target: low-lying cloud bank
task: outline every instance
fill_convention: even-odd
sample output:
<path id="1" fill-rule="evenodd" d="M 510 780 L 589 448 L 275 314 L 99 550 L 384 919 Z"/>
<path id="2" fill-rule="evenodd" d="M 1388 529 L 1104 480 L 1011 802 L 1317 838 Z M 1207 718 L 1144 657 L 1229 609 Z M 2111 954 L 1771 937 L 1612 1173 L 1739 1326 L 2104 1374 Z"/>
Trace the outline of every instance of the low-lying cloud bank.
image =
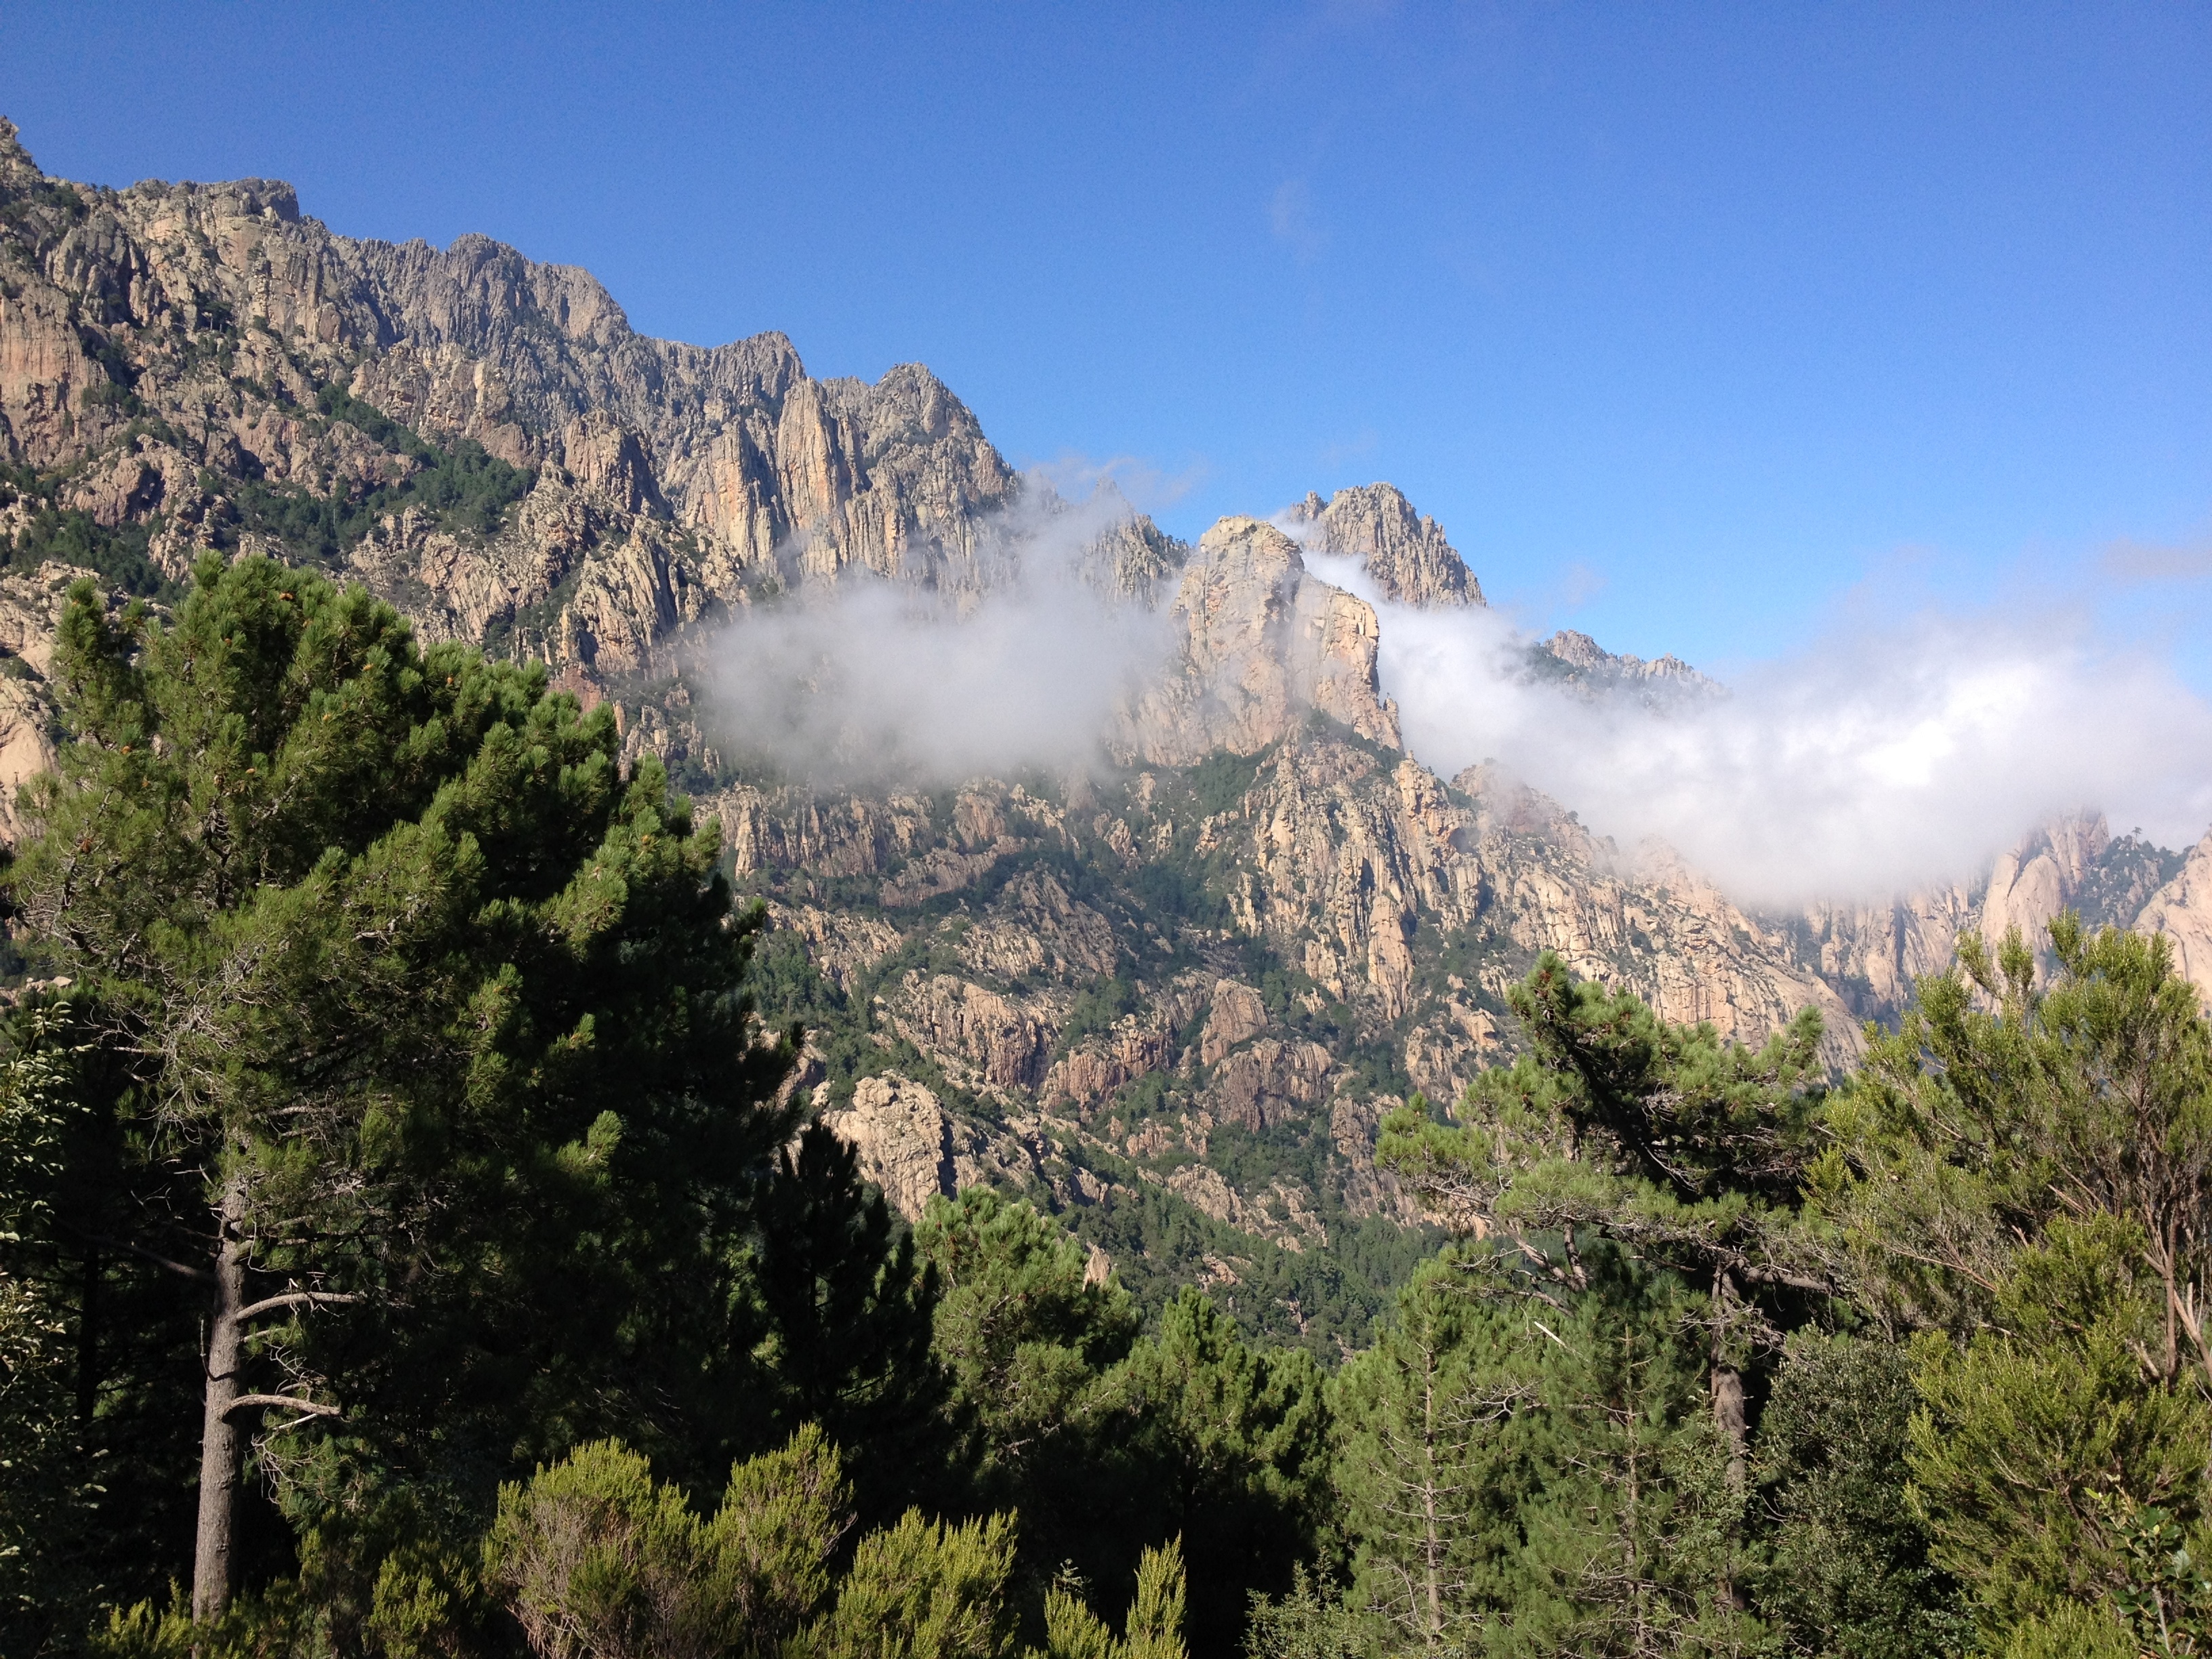
<path id="1" fill-rule="evenodd" d="M 830 784 L 940 784 L 1032 767 L 1063 772 L 1097 764 L 1115 709 L 1166 660 L 1175 644 L 1166 615 L 1111 599 L 1086 578 L 1085 550 L 1129 509 L 1111 490 L 1073 507 L 1039 490 L 1030 507 L 995 526 L 994 583 L 979 594 L 927 593 L 866 578 L 757 607 L 729 626 L 711 653 L 718 739 L 734 755 L 770 762 L 787 775 Z"/>
<path id="2" fill-rule="evenodd" d="M 2062 811 L 2101 807 L 2120 833 L 2136 827 L 2168 847 L 2192 843 L 2212 819 L 2212 710 L 2157 658 L 2095 638 L 2087 625 L 2058 615 L 1996 611 L 1967 617 L 1929 611 L 1893 621 L 1857 615 L 1839 618 L 1807 649 L 1751 667 L 1717 695 L 1678 698 L 1656 709 L 1623 697 L 1592 699 L 1527 678 L 1528 640 L 1497 613 L 1420 611 L 1380 600 L 1351 561 L 1317 557 L 1314 568 L 1377 604 L 1383 688 L 1398 700 L 1408 748 L 1444 775 L 1492 759 L 1629 848 L 1650 837 L 1668 843 L 1741 901 L 1778 906 L 1818 899 L 1876 900 L 1973 877 L 2031 828 Z"/>
<path id="3" fill-rule="evenodd" d="M 1381 616 L 1381 674 L 1413 753 L 1445 777 L 1486 760 L 1561 802 L 1629 853 L 1652 839 L 1668 843 L 1740 901 L 1773 907 L 1819 899 L 1872 901 L 1976 877 L 1996 855 L 2051 815 L 2091 806 L 2168 846 L 2189 845 L 2212 819 L 2212 710 L 2151 653 L 2098 639 L 2085 623 L 2032 612 L 1840 618 L 1808 649 L 1747 669 L 1720 692 L 1647 706 L 1627 696 L 1591 697 L 1530 676 L 1529 639 L 1495 611 L 1419 611 L 1382 601 L 1352 560 L 1309 555 L 1315 573 L 1373 602 Z M 729 628 L 714 653 L 721 741 L 729 750 L 828 784 L 944 783 L 1032 766 L 1065 772 L 1102 764 L 1103 739 L 1134 690 L 1167 667 L 1180 641 L 1171 613 L 1109 599 L 1084 570 L 1085 552 L 1127 507 L 1110 490 L 1072 508 L 1040 489 L 1023 517 L 1000 526 L 997 563 L 1015 579 L 957 601 L 866 582 L 757 608 Z"/>

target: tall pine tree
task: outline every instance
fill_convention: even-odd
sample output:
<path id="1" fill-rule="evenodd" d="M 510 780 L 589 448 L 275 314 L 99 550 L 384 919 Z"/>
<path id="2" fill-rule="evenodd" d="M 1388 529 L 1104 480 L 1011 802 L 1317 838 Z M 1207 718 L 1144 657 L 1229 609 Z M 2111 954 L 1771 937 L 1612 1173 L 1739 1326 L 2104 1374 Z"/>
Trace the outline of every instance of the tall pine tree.
<path id="1" fill-rule="evenodd" d="M 611 1412 L 665 1432 L 714 1389 L 728 1323 L 749 1195 L 790 1116 L 770 1103 L 788 1050 L 762 1040 L 740 989 L 752 924 L 732 915 L 712 829 L 697 830 L 653 759 L 623 767 L 612 716 L 549 693 L 544 670 L 493 663 L 457 645 L 421 649 L 388 606 L 266 561 L 208 559 L 172 626 L 107 611 L 88 583 L 73 591 L 58 630 L 54 672 L 70 734 L 54 775 L 26 793 L 30 828 L 12 882 L 51 973 L 69 979 L 72 1018 L 115 1065 L 108 1110 L 123 1147 L 103 1247 L 161 1267 L 198 1304 L 204 1325 L 194 1611 L 219 1616 L 233 1589 L 240 1474 L 251 1443 L 278 1480 L 327 1449 L 404 1462 L 512 1446 L 515 1424 L 552 1441 L 590 1434 Z M 88 1293 L 78 1312 L 91 1345 L 99 1310 Z"/>

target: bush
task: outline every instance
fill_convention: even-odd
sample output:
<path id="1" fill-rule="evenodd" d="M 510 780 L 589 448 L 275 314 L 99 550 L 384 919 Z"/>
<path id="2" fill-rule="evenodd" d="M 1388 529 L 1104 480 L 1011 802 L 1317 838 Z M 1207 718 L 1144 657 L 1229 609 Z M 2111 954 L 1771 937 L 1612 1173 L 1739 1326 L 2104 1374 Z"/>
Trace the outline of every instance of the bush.
<path id="1" fill-rule="evenodd" d="M 484 1547 L 487 1577 L 503 1592 L 533 1650 L 546 1659 L 708 1659 L 726 1653 L 769 1656 L 816 1610 L 829 1587 L 829 1559 L 849 1525 L 849 1498 L 836 1450 L 810 1425 L 785 1448 L 736 1466 L 720 1510 L 707 1521 L 696 1516 L 680 1489 L 654 1481 L 647 1459 L 611 1441 L 590 1443 L 523 1483 L 501 1487 L 498 1515 Z"/>

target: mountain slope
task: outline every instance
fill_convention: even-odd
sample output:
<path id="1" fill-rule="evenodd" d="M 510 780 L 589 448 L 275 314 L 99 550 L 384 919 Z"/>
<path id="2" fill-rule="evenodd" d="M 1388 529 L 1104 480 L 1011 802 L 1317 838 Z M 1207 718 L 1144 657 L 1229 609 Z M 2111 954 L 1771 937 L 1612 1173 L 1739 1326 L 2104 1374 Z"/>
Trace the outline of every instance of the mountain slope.
<path id="1" fill-rule="evenodd" d="M 54 596 L 78 569 L 160 603 L 203 552 L 258 550 L 369 585 L 431 635 L 545 661 L 580 696 L 616 702 L 631 752 L 657 749 L 723 826 L 731 871 L 777 923 L 759 963 L 763 1008 L 812 1028 L 805 1083 L 908 1215 L 933 1193 L 984 1180 L 1036 1194 L 1152 1300 L 1192 1279 L 1212 1285 L 1249 1325 L 1334 1353 L 1430 1242 L 1371 1153 L 1379 1116 L 1417 1091 L 1443 1103 L 1516 1043 L 1504 992 L 1544 949 L 1686 1019 L 1754 1042 L 1808 1003 L 1823 1010 L 1835 1061 L 1970 929 L 2037 924 L 2064 903 L 2174 933 L 2199 981 L 2212 984 L 2212 842 L 2182 860 L 2081 822 L 2041 832 L 1972 890 L 1761 918 L 1662 853 L 1626 857 L 1552 802 L 1481 768 L 1444 780 L 1407 754 L 1377 672 L 1377 613 L 1307 564 L 1306 550 L 1357 558 L 1375 591 L 1404 605 L 1481 605 L 1481 586 L 1438 527 L 1387 483 L 1307 498 L 1284 522 L 1225 519 L 1191 548 L 1128 514 L 1091 537 L 1077 564 L 1102 601 L 1157 617 L 1172 648 L 1101 734 L 1101 763 L 1060 772 L 830 789 L 738 761 L 743 711 L 714 707 L 694 652 L 720 623 L 868 577 L 966 607 L 1018 579 L 1025 547 L 1066 506 L 1007 466 L 960 400 L 918 365 L 864 383 L 813 380 L 781 334 L 706 349 L 638 336 L 594 279 L 473 236 L 441 250 L 334 235 L 272 181 L 99 188 L 46 179 L 0 123 L 0 781 L 12 785 L 51 758 L 43 675 Z M 1531 652 L 1529 672 L 1591 697 L 1722 695 L 1673 658 L 1645 665 L 1566 634 Z"/>

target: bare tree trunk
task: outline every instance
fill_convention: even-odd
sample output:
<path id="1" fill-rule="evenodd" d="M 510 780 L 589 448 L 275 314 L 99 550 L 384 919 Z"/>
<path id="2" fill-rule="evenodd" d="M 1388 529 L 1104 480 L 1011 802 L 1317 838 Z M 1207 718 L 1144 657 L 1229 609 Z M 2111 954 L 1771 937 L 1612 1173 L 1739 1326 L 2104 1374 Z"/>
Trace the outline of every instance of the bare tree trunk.
<path id="1" fill-rule="evenodd" d="M 1741 1297 L 1732 1274 L 1723 1267 L 1716 1271 L 1712 1290 L 1711 1363 L 1710 1385 L 1716 1424 L 1729 1449 L 1728 1476 L 1731 1493 L 1741 1494 L 1747 1480 L 1747 1413 L 1742 1374 L 1729 1355 L 1735 1313 Z"/>
<path id="2" fill-rule="evenodd" d="M 1432 1348 L 1426 1359 L 1424 1394 L 1424 1430 L 1423 1506 L 1427 1645 L 1432 1651 L 1441 1644 L 1442 1629 L 1440 1578 L 1442 1549 L 1437 1501 L 1436 1363 Z"/>
<path id="3" fill-rule="evenodd" d="M 193 1621 L 210 1623 L 226 1611 L 231 1588 L 231 1561 L 236 1492 L 240 1474 L 242 1433 L 232 1418 L 242 1389 L 247 1246 L 244 1237 L 245 1190 L 242 1176 L 234 1176 L 225 1186 L 218 1214 L 218 1236 L 214 1269 L 215 1291 L 205 1356 L 204 1436 L 194 1571 Z"/>
<path id="4" fill-rule="evenodd" d="M 1729 1445 L 1728 1480 L 1731 1493 L 1741 1495 L 1747 1480 L 1747 1417 L 1745 1389 L 1741 1372 L 1732 1365 L 1717 1362 L 1711 1373 L 1711 1386 L 1716 1425 Z"/>
<path id="5" fill-rule="evenodd" d="M 1727 1482 L 1730 1499 L 1741 1500 L 1747 1486 L 1747 1410 L 1742 1371 L 1727 1356 L 1737 1294 L 1734 1279 L 1724 1269 L 1716 1274 L 1713 1301 L 1718 1316 L 1714 1327 L 1711 1389 L 1716 1425 L 1728 1446 Z M 1748 1605 L 1732 1573 L 1724 1573 L 1718 1588 L 1722 1605 L 1742 1612 Z"/>
<path id="6" fill-rule="evenodd" d="M 76 1367 L 76 1413 L 80 1443 L 88 1448 L 98 1396 L 100 1296 L 103 1265 L 96 1246 L 86 1244 L 82 1266 Z"/>

